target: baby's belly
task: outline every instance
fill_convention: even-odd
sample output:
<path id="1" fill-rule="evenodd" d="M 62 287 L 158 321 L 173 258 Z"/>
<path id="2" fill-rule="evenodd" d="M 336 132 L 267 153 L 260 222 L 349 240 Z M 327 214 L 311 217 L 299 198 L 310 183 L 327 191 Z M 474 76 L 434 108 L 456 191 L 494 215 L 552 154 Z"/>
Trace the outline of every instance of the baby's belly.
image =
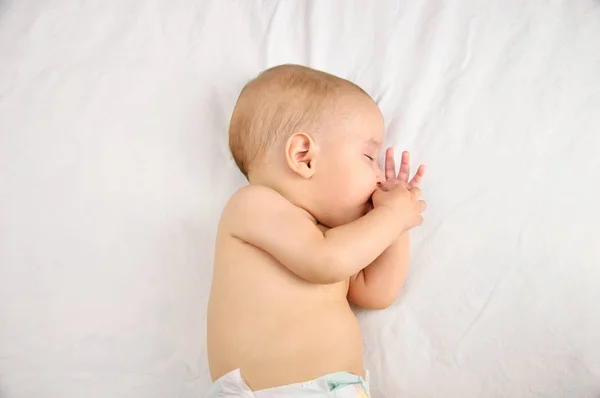
<path id="1" fill-rule="evenodd" d="M 256 390 L 314 379 L 328 373 L 346 371 L 362 375 L 362 343 L 359 325 L 345 298 L 345 286 L 317 286 L 309 295 L 304 292 L 298 296 L 292 291 L 280 291 L 272 297 L 258 294 L 258 300 L 247 298 L 237 303 L 239 311 L 229 311 L 229 315 L 212 317 L 209 321 L 209 355 L 211 359 L 211 375 L 216 379 L 237 368 L 241 368 L 241 374 L 252 389 Z M 270 302 L 259 302 L 266 298 Z M 227 306 L 231 308 L 231 301 Z"/>

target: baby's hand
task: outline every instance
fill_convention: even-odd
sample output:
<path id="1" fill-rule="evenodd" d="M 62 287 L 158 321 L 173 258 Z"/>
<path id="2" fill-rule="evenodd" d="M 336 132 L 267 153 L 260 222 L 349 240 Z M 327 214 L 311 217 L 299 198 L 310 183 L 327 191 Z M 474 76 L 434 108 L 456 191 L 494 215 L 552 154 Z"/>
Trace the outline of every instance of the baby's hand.
<path id="1" fill-rule="evenodd" d="M 392 213 L 392 217 L 397 218 L 403 225 L 406 229 L 410 229 L 421 224 L 423 219 L 420 213 L 425 209 L 425 202 L 420 200 L 421 192 L 419 188 L 414 188 L 410 190 L 402 184 L 398 184 L 387 190 L 378 189 L 374 192 L 372 197 L 373 205 L 375 209 L 384 207 L 389 209 Z"/>
<path id="2" fill-rule="evenodd" d="M 412 180 L 408 181 L 410 170 L 410 156 L 409 152 L 403 152 L 401 166 L 398 175 L 395 174 L 395 165 L 393 149 L 389 147 L 386 153 L 385 170 L 386 180 L 374 193 L 372 199 L 375 208 L 384 206 L 390 208 L 402 221 L 408 230 L 421 224 L 423 220 L 421 213 L 425 208 L 425 202 L 420 199 L 421 191 L 418 187 L 420 183 L 426 167 L 421 165 Z"/>
<path id="3" fill-rule="evenodd" d="M 419 187 L 425 171 L 425 165 L 420 165 L 412 179 L 409 181 L 410 169 L 410 154 L 408 151 L 404 151 L 402 155 L 400 168 L 397 177 L 395 171 L 395 161 L 393 148 L 389 148 L 386 150 L 385 169 L 385 173 L 386 181 L 379 187 L 384 190 L 388 190 L 395 186 L 400 184 L 405 186 L 409 189 Z"/>

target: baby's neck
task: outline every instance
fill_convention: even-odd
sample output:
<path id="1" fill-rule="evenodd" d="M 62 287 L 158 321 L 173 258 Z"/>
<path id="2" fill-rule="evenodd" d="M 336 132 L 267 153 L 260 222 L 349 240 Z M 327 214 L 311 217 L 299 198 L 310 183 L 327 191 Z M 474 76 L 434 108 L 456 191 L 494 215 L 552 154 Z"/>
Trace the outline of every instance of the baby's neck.
<path id="1" fill-rule="evenodd" d="M 258 185 L 265 186 L 274 190 L 282 194 L 281 189 L 281 183 L 277 181 L 277 177 L 268 173 L 253 172 L 248 174 L 248 180 L 251 185 Z"/>
<path id="2" fill-rule="evenodd" d="M 257 171 L 253 173 L 249 173 L 248 180 L 251 185 L 259 185 L 267 187 L 275 191 L 284 197 L 291 203 L 305 211 L 311 220 L 315 221 L 315 225 L 320 223 L 318 221 L 307 208 L 310 208 L 310 204 L 307 200 L 310 195 L 306 190 L 309 187 L 299 188 L 297 187 L 298 181 L 292 181 L 276 172 L 261 172 Z"/>

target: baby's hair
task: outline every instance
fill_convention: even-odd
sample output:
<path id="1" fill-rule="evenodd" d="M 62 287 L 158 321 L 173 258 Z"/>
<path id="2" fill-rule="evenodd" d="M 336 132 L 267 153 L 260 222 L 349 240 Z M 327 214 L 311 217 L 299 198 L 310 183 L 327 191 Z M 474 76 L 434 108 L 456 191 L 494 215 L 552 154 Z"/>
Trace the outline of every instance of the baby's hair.
<path id="1" fill-rule="evenodd" d="M 284 141 L 297 131 L 311 133 L 316 130 L 323 116 L 332 114 L 335 110 L 337 101 L 341 94 L 353 92 L 368 96 L 361 88 L 349 81 L 327 73 L 302 66 L 289 64 L 274 67 L 264 71 L 246 85 L 241 92 L 234 109 L 229 128 L 229 146 L 236 164 L 247 179 L 249 172 L 265 154 L 270 147 Z"/>

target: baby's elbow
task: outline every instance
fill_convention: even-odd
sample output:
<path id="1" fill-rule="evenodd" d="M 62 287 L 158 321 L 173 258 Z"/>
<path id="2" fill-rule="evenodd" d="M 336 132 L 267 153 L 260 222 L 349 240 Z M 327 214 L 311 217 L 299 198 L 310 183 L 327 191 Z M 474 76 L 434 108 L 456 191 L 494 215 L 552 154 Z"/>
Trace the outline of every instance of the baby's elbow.
<path id="1" fill-rule="evenodd" d="M 397 299 L 394 297 L 387 297 L 383 295 L 373 295 L 366 300 L 364 304 L 365 304 L 364 308 L 370 310 L 384 310 L 391 307 Z"/>
<path id="2" fill-rule="evenodd" d="M 378 298 L 371 300 L 373 301 L 368 304 L 370 304 L 368 308 L 366 309 L 377 310 L 384 310 L 390 307 L 394 304 L 395 300 L 395 298 L 382 297 L 378 297 Z"/>
<path id="3" fill-rule="evenodd" d="M 392 306 L 396 300 L 397 296 L 390 294 L 382 294 L 382 292 L 376 292 L 362 291 L 360 292 L 349 292 L 352 293 L 349 297 L 352 302 L 362 308 L 372 310 L 384 310 Z"/>

